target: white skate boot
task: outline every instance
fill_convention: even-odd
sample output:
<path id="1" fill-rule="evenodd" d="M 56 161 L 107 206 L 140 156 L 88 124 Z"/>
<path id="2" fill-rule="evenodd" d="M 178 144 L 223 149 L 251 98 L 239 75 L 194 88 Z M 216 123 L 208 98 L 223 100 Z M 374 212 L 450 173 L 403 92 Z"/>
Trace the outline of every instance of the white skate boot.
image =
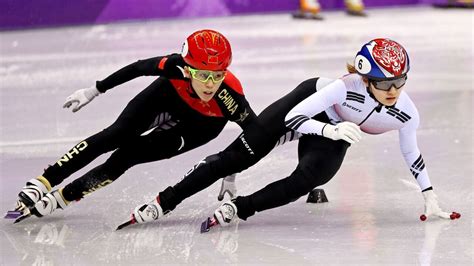
<path id="1" fill-rule="evenodd" d="M 25 187 L 20 191 L 19 196 L 19 201 L 27 207 L 32 207 L 47 193 L 51 190 L 51 186 L 48 180 L 42 176 L 31 179 L 27 182 Z"/>
<path id="2" fill-rule="evenodd" d="M 152 201 L 146 204 L 143 204 L 135 208 L 133 214 L 133 218 L 135 219 L 136 223 L 144 223 L 156 220 L 164 215 L 162 208 L 159 202 L 158 201 L 157 197 Z"/>
<path id="3" fill-rule="evenodd" d="M 230 224 L 237 216 L 237 208 L 235 204 L 231 201 L 229 201 L 224 203 L 215 211 L 213 216 L 212 217 L 208 217 L 205 221 L 201 223 L 201 233 L 204 233 L 209 231 L 211 227 L 213 227 L 217 225 L 226 226 Z"/>
<path id="4" fill-rule="evenodd" d="M 229 225 L 237 216 L 237 208 L 233 202 L 229 201 L 224 203 L 214 212 L 214 215 L 220 225 L 225 226 Z"/>
<path id="5" fill-rule="evenodd" d="M 136 223 L 140 224 L 143 223 L 150 222 L 156 220 L 165 215 L 159 201 L 159 194 L 155 199 L 148 203 L 137 206 L 132 213 L 132 217 L 130 220 L 119 225 L 116 230 L 120 230 L 126 227 Z"/>
<path id="6" fill-rule="evenodd" d="M 42 176 L 31 179 L 27 182 L 25 187 L 21 190 L 18 196 L 18 200 L 16 202 L 15 209 L 6 213 L 5 218 L 10 219 L 16 219 L 21 216 L 30 216 L 30 209 L 47 193 L 51 190 L 51 186 L 48 180 Z"/>
<path id="7" fill-rule="evenodd" d="M 63 209 L 65 208 L 71 203 L 64 199 L 63 195 L 62 194 L 62 189 L 59 189 L 46 194 L 43 198 L 34 205 L 34 208 L 31 209 L 31 213 L 36 216 L 40 217 L 51 214 L 57 209 Z"/>

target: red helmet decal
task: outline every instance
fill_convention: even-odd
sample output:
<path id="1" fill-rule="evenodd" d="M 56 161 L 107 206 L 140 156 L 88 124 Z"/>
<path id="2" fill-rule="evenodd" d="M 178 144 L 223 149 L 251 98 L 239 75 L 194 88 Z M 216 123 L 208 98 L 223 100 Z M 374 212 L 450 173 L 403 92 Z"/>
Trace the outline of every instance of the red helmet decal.
<path id="1" fill-rule="evenodd" d="M 198 49 L 204 49 L 208 57 L 208 63 L 213 64 L 218 64 L 219 62 L 218 58 L 219 54 L 224 54 L 227 50 L 226 42 L 221 40 L 222 37 L 220 33 L 212 31 L 202 31 L 202 32 L 194 36 Z"/>
<path id="2" fill-rule="evenodd" d="M 232 54 L 230 44 L 224 36 L 218 32 L 211 30 L 202 30 L 194 33 L 189 36 L 185 45 L 186 51 L 183 48 L 183 57 L 186 62 L 187 63 L 195 68 L 207 70 L 224 70 L 231 64 Z"/>
<path id="3" fill-rule="evenodd" d="M 372 55 L 376 62 L 386 70 L 395 76 L 401 75 L 404 71 L 407 60 L 406 52 L 402 46 L 396 42 L 389 39 L 374 39 L 375 45 L 372 51 Z"/>

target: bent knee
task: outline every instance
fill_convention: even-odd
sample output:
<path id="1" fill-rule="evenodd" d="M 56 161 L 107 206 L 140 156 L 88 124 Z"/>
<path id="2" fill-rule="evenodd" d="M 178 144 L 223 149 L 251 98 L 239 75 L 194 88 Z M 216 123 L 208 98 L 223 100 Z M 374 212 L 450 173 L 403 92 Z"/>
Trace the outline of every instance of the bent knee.
<path id="1" fill-rule="evenodd" d="M 220 173 L 226 176 L 231 174 L 238 173 L 246 169 L 255 164 L 258 160 L 257 156 L 252 156 L 242 152 L 236 151 L 226 151 L 213 155 L 212 161 L 213 160 L 212 166 L 215 171 Z"/>
<path id="2" fill-rule="evenodd" d="M 325 184 L 330 181 L 337 171 L 316 171 L 313 169 L 303 169 L 305 168 L 299 170 L 301 170 L 301 179 L 303 184 L 304 182 L 304 186 L 307 191 L 304 192 L 309 192 L 314 188 Z"/>

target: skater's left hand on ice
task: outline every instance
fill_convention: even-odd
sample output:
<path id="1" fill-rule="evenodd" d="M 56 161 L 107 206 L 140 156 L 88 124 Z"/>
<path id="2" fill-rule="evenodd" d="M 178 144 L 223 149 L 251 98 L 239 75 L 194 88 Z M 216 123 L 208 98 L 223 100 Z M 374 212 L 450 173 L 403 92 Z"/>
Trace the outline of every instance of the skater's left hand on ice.
<path id="1" fill-rule="evenodd" d="M 425 207 L 424 214 L 419 217 L 423 221 L 427 219 L 428 217 L 433 216 L 437 216 L 441 218 L 448 219 L 455 219 L 460 218 L 460 214 L 455 212 L 450 213 L 446 212 L 443 211 L 439 206 L 437 199 L 437 197 L 433 190 L 428 190 L 422 193 L 425 200 Z"/>
<path id="2" fill-rule="evenodd" d="M 221 188 L 218 196 L 218 200 L 221 201 L 223 200 L 226 193 L 229 195 L 230 199 L 232 199 L 236 197 L 237 189 L 236 190 L 235 180 L 236 174 L 232 174 L 222 179 Z"/>
<path id="3" fill-rule="evenodd" d="M 79 110 L 84 106 L 88 104 L 91 101 L 97 96 L 101 93 L 98 90 L 95 85 L 94 86 L 87 88 L 78 90 L 66 98 L 66 102 L 64 103 L 63 108 L 68 108 L 72 106 L 72 104 L 76 104 L 71 111 L 75 112 Z"/>

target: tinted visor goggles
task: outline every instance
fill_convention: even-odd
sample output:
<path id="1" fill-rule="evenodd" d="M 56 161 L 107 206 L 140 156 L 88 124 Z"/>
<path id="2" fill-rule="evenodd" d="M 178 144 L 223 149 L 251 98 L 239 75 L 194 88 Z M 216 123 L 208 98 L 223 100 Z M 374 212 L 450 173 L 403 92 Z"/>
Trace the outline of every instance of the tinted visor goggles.
<path id="1" fill-rule="evenodd" d="M 401 77 L 396 79 L 388 80 L 383 80 L 379 81 L 375 80 L 370 80 L 370 81 L 376 89 L 384 91 L 389 91 L 392 86 L 393 86 L 397 89 L 399 89 L 405 85 L 407 78 L 407 76 L 405 75 Z"/>
<path id="2" fill-rule="evenodd" d="M 190 67 L 188 67 L 192 77 L 197 80 L 204 83 L 208 82 L 209 79 L 211 79 L 213 83 L 217 83 L 223 81 L 225 77 L 226 73 L 226 71 L 216 71 L 202 70 L 194 69 Z"/>

